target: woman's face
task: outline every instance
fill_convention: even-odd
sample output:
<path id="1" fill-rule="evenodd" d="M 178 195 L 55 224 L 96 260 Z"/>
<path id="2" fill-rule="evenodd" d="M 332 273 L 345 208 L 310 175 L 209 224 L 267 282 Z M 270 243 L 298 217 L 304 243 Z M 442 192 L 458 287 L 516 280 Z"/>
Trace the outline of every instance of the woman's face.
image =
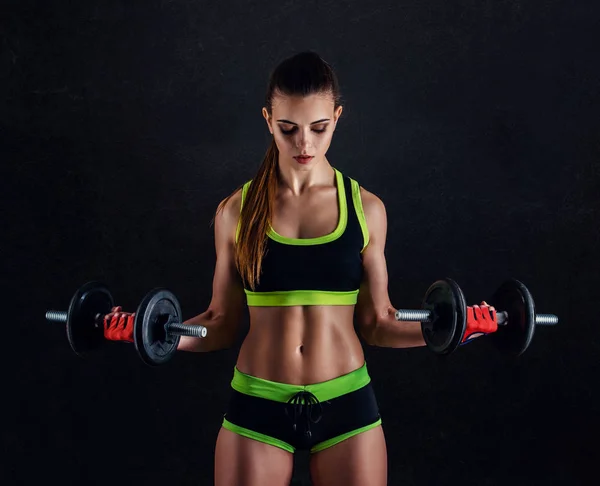
<path id="1" fill-rule="evenodd" d="M 291 97 L 278 95 L 273 98 L 272 116 L 263 108 L 263 115 L 274 138 L 280 154 L 279 162 L 290 166 L 294 168 L 307 170 L 325 159 L 325 155 L 331 143 L 337 122 L 342 112 L 341 105 L 334 113 L 334 103 L 331 95 L 316 94 L 304 97 L 298 96 Z M 314 157 L 307 162 L 300 161 L 294 158 L 301 155 L 308 155 Z"/>

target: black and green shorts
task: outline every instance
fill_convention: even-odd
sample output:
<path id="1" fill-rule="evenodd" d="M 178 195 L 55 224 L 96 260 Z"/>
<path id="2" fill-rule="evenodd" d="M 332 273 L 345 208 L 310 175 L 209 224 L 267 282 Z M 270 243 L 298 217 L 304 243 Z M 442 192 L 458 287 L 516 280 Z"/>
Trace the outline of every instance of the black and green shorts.
<path id="1" fill-rule="evenodd" d="M 308 385 L 294 385 L 266 380 L 243 373 L 235 367 L 232 383 L 232 392 L 222 426 L 226 429 L 243 436 L 278 447 L 292 453 L 296 450 L 308 450 L 313 453 L 326 449 L 348 438 L 378 426 L 382 423 L 377 403 L 365 362 L 363 366 L 349 373 L 327 381 Z"/>

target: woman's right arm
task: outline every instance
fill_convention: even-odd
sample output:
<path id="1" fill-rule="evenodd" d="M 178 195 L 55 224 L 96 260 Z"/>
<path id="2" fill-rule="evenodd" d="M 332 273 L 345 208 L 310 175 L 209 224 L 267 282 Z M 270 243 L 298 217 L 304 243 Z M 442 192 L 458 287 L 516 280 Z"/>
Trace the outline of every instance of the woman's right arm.
<path id="1" fill-rule="evenodd" d="M 211 301 L 206 311 L 184 322 L 183 324 L 195 324 L 205 326 L 208 330 L 205 338 L 182 336 L 178 346 L 178 350 L 195 352 L 205 352 L 226 349 L 234 344 L 238 333 L 245 301 L 245 296 L 243 287 L 235 265 L 234 255 L 235 235 L 240 214 L 241 196 L 241 190 L 238 190 L 215 217 L 215 234 L 216 262 L 214 275 Z"/>

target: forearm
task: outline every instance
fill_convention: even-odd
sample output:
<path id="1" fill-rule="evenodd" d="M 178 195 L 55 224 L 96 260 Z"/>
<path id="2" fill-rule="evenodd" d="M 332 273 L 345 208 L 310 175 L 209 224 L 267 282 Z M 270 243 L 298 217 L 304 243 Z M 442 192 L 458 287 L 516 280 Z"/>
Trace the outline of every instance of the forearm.
<path id="1" fill-rule="evenodd" d="M 183 325 L 200 325 L 207 328 L 207 333 L 206 337 L 202 338 L 186 336 L 182 336 L 178 345 L 178 351 L 201 352 L 207 352 L 220 350 L 229 348 L 233 345 L 234 339 L 229 326 L 224 325 L 224 317 L 215 314 L 211 311 L 206 311 L 184 322 Z"/>
<path id="2" fill-rule="evenodd" d="M 379 347 L 398 348 L 404 348 L 426 346 L 423 336 L 420 322 L 400 321 L 396 320 L 395 315 L 396 310 L 390 307 L 385 315 L 379 316 L 370 334 L 368 344 Z"/>

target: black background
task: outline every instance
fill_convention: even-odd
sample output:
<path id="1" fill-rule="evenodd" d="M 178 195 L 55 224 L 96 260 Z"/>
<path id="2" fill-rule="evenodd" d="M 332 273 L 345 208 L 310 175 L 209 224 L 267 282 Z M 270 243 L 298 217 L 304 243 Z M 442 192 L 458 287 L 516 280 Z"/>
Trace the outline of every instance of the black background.
<path id="1" fill-rule="evenodd" d="M 50 479 L 61 484 L 212 484 L 214 447 L 239 347 L 207 354 L 180 353 L 161 369 L 144 366 L 128 344 L 109 345 L 95 360 L 82 361 L 71 352 L 62 326 L 44 321 L 47 308 L 66 309 L 75 290 L 88 280 L 105 280 L 119 305 L 132 312 L 149 289 L 163 285 L 178 295 L 185 320 L 205 310 L 210 300 L 214 260 L 213 228 L 208 224 L 219 201 L 255 173 L 271 138 L 260 112 L 270 72 L 281 60 L 311 48 L 332 64 L 340 79 L 345 108 L 327 157 L 333 165 L 385 201 L 388 217 L 387 255 L 390 299 L 397 308 L 415 308 L 433 280 L 449 275 L 461 285 L 469 306 L 489 297 L 504 278 L 517 277 L 531 289 L 539 312 L 559 315 L 559 327 L 539 329 L 527 353 L 515 360 L 499 354 L 485 337 L 442 360 L 425 349 L 365 348 L 387 438 L 390 485 L 596 484 L 600 429 L 597 288 L 600 265 L 600 179 L 598 49 L 599 7 L 591 2 L 527 1 L 246 2 L 136 1 L 35 2 L 22 0 L 0 4 L 0 124 L 3 321 L 3 365 L 2 484 L 28 484 Z M 307 454 L 296 455 L 293 485 L 310 485 Z"/>

